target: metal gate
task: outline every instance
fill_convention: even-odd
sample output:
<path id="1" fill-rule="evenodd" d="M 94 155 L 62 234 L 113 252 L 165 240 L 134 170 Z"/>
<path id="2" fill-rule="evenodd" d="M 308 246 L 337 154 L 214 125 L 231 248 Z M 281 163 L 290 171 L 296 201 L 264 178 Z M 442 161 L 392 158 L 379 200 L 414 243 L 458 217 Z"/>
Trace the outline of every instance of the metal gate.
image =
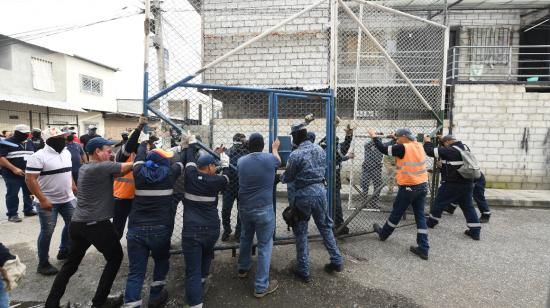
<path id="1" fill-rule="evenodd" d="M 156 133 L 165 147 L 171 146 L 172 131 L 202 131 L 201 139 L 206 150 L 222 145 L 230 147 L 235 134 L 262 133 L 269 143 L 278 136 L 288 135 L 291 124 L 302 122 L 306 114 L 313 113 L 316 119 L 307 129 L 315 132 L 319 141 L 326 136 L 328 197 L 331 215 L 337 198 L 336 175 L 341 172 L 344 217 L 352 235 L 372 232 L 372 222 L 381 222 L 386 218 L 392 196 L 386 187 L 392 180 L 384 170 L 391 170 L 391 162 L 380 172 L 382 181 L 376 181 L 376 192 L 369 192 L 362 181 L 371 167 L 363 167 L 363 152 L 367 127 L 375 127 L 386 134 L 395 128 L 405 126 L 420 134 L 433 132 L 441 126 L 440 113 L 444 89 L 447 28 L 436 23 L 370 2 L 329 0 L 305 1 L 284 1 L 279 5 L 273 5 L 273 1 L 261 0 L 247 2 L 192 0 L 188 2 L 173 0 L 157 1 L 146 1 L 145 73 L 144 78 L 144 112 L 151 111 L 164 121 Z M 283 223 L 280 213 L 286 206 L 286 186 L 279 184 L 276 191 L 277 228 L 276 238 L 280 244 L 286 242 L 293 237 Z M 336 139 L 344 140 L 342 128 L 348 125 L 355 129 L 351 150 L 356 156 L 337 166 L 336 159 L 338 147 Z M 236 203 L 233 207 L 231 223 L 235 229 Z M 220 243 L 219 248 L 237 247 L 235 243 Z M 173 236 L 179 239 L 180 233 L 177 226 Z M 176 225 L 181 224 L 181 213 L 176 219 Z M 194 126 L 177 124 L 193 122 Z M 336 115 L 341 119 L 338 125 Z"/>

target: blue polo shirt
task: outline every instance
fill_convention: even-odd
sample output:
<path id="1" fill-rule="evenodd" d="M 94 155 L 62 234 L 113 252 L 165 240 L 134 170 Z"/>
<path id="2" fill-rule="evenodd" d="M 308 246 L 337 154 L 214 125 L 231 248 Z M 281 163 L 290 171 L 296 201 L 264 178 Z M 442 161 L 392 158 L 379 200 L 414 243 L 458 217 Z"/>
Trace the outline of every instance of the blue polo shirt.
<path id="1" fill-rule="evenodd" d="M 260 152 L 253 152 L 239 159 L 237 164 L 239 184 L 239 208 L 248 209 L 273 205 L 273 192 L 276 169 L 280 166 L 280 162 L 273 154 Z"/>
<path id="2" fill-rule="evenodd" d="M 18 145 L 17 149 L 14 147 L 0 146 L 0 157 L 4 157 L 13 165 L 21 170 L 25 171 L 26 167 L 26 161 L 30 156 L 34 154 L 34 149 L 32 141 L 28 139 L 21 144 L 16 142 L 15 138 L 11 137 L 4 140 Z M 10 170 L 6 168 L 2 168 L 2 175 L 5 177 L 19 177 Z"/>
<path id="3" fill-rule="evenodd" d="M 82 148 L 79 144 L 73 142 L 71 143 L 67 143 L 66 146 L 67 150 L 69 151 L 71 155 L 72 167 L 72 171 L 73 173 L 78 172 L 78 171 L 81 166 L 81 155 L 84 155 L 84 152 Z"/>

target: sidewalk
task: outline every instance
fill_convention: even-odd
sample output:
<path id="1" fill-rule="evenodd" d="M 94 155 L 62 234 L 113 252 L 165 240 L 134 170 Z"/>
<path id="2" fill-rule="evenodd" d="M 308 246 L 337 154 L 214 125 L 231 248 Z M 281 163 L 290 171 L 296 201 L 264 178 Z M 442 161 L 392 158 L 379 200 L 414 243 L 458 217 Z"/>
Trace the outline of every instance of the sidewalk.
<path id="1" fill-rule="evenodd" d="M 493 189 L 486 189 L 486 198 L 490 206 L 524 207 L 550 208 L 550 190 L 515 190 Z"/>

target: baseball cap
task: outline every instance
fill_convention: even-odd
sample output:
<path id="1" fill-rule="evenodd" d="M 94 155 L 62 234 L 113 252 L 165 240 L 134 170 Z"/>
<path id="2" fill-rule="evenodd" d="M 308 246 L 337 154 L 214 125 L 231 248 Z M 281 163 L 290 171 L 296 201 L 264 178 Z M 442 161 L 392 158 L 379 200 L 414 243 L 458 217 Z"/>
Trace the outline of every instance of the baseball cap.
<path id="1" fill-rule="evenodd" d="M 415 137 L 410 129 L 406 128 L 398 128 L 395 133 L 395 136 L 398 137 L 406 137 L 411 140 L 415 140 Z"/>
<path id="2" fill-rule="evenodd" d="M 212 155 L 208 154 L 202 154 L 197 160 L 197 165 L 199 168 L 204 167 L 205 167 L 211 164 L 218 165 L 215 159 Z"/>
<path id="3" fill-rule="evenodd" d="M 454 134 L 449 134 L 445 136 L 440 140 L 443 142 L 452 141 L 456 141 L 457 139 Z"/>
<path id="4" fill-rule="evenodd" d="M 49 127 L 42 132 L 42 136 L 44 140 L 46 140 L 52 137 L 61 136 L 67 135 L 69 133 L 66 133 L 56 127 Z"/>
<path id="5" fill-rule="evenodd" d="M 88 141 L 87 145 L 86 143 L 85 151 L 88 153 L 92 153 L 96 150 L 94 149 L 100 148 L 106 145 L 112 145 L 116 144 L 116 142 L 107 140 L 101 137 L 97 137 Z"/>
<path id="6" fill-rule="evenodd" d="M 97 129 L 96 125 L 92 124 L 93 125 L 89 125 L 88 130 L 92 130 Z"/>
<path id="7" fill-rule="evenodd" d="M 291 134 L 301 130 L 304 129 L 306 129 L 306 124 L 304 123 L 298 123 L 300 124 L 295 124 L 291 126 Z"/>
<path id="8" fill-rule="evenodd" d="M 24 124 L 19 124 L 15 126 L 14 131 L 18 131 L 22 133 L 30 133 L 31 131 L 29 126 Z"/>

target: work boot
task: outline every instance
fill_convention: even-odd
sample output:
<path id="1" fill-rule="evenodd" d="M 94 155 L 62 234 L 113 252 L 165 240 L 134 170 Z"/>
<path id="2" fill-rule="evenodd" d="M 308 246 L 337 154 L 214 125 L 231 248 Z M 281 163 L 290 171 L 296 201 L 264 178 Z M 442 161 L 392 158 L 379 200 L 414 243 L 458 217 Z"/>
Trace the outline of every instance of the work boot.
<path id="1" fill-rule="evenodd" d="M 22 218 L 20 218 L 16 213 L 16 215 L 8 217 L 8 221 L 11 222 L 17 223 L 22 222 Z"/>
<path id="2" fill-rule="evenodd" d="M 224 232 L 222 235 L 221 240 L 222 242 L 226 242 L 229 241 L 231 235 L 230 231 L 228 234 L 228 232 Z"/>
<path id="3" fill-rule="evenodd" d="M 336 226 L 333 231 L 336 236 L 341 235 L 345 235 L 350 233 L 350 231 L 348 227 L 346 226 L 342 228 L 343 229 L 339 231 L 341 232 L 336 232 L 340 227 L 341 226 Z"/>
<path id="4" fill-rule="evenodd" d="M 419 247 L 411 246 L 410 247 L 410 251 L 419 257 L 424 260 L 428 260 L 428 254 L 423 252 Z"/>
<path id="5" fill-rule="evenodd" d="M 55 275 L 58 273 L 58 269 L 52 265 L 48 262 L 44 262 L 46 263 L 39 264 L 37 268 L 37 273 L 47 276 L 50 276 Z"/>
<path id="6" fill-rule="evenodd" d="M 335 272 L 342 272 L 343 270 L 343 265 L 337 265 L 333 263 L 329 263 L 324 266 L 325 273 L 326 272 L 330 274 L 331 274 Z"/>
<path id="7" fill-rule="evenodd" d="M 464 234 L 470 237 L 474 240 L 480 240 L 480 235 L 473 235 L 470 229 L 466 229 L 468 230 L 465 230 Z"/>
<path id="8" fill-rule="evenodd" d="M 56 258 L 61 261 L 64 260 L 68 259 L 68 256 L 69 252 L 67 251 L 59 251 Z"/>
<path id="9" fill-rule="evenodd" d="M 492 214 L 482 214 L 479 218 L 480 223 L 489 223 L 489 222 L 491 215 Z"/>
<path id="10" fill-rule="evenodd" d="M 270 280 L 269 283 L 268 288 L 262 292 L 261 293 L 255 292 L 254 295 L 257 298 L 262 298 L 267 295 L 276 291 L 278 287 L 278 281 L 276 280 Z"/>
<path id="11" fill-rule="evenodd" d="M 148 303 L 148 307 L 151 308 L 155 308 L 162 307 L 163 304 L 167 301 L 168 297 L 168 293 L 166 289 L 162 289 L 158 297 L 155 299 L 150 299 Z"/>
<path id="12" fill-rule="evenodd" d="M 452 205 L 447 205 L 444 209 L 444 211 L 451 215 L 453 215 L 456 209 L 456 207 Z"/>
<path id="13" fill-rule="evenodd" d="M 101 305 L 92 305 L 92 308 L 116 308 L 120 307 L 123 303 L 123 295 L 121 294 L 116 295 L 108 296 L 105 302 Z"/>
<path id="14" fill-rule="evenodd" d="M 387 236 L 382 235 L 382 228 L 379 224 L 375 223 L 373 226 L 374 232 L 376 232 L 378 234 L 380 242 L 381 241 L 384 241 L 389 237 Z"/>
<path id="15" fill-rule="evenodd" d="M 38 215 L 36 211 L 34 210 L 30 210 L 32 211 L 26 212 L 24 214 L 25 217 L 30 217 Z"/>
<path id="16" fill-rule="evenodd" d="M 309 283 L 311 280 L 310 276 L 306 276 L 298 271 L 297 269 L 293 267 L 291 270 L 291 272 L 296 278 L 304 283 Z"/>
<path id="17" fill-rule="evenodd" d="M 241 278 L 246 278 L 248 276 L 249 270 L 238 270 L 238 277 Z"/>
<path id="18" fill-rule="evenodd" d="M 429 217 L 428 216 L 427 225 L 428 227 L 432 229 L 435 228 L 435 227 L 438 223 L 438 221 Z"/>

